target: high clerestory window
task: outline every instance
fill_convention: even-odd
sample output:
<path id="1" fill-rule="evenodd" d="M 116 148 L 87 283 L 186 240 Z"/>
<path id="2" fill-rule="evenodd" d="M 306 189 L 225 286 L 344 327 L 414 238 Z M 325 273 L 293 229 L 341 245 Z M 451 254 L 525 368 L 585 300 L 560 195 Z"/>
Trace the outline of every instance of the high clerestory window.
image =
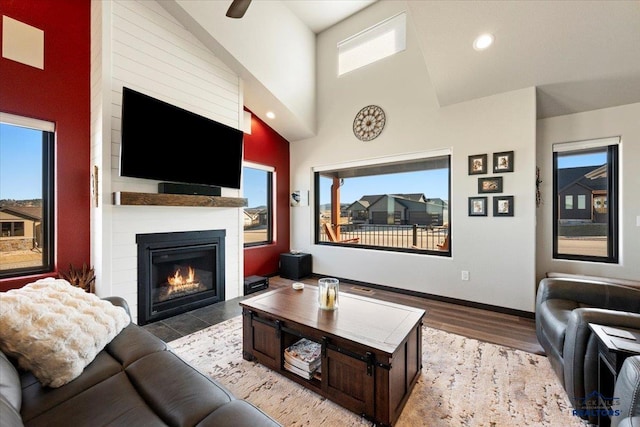
<path id="1" fill-rule="evenodd" d="M 330 166 L 314 168 L 315 186 L 315 244 L 343 246 L 372 250 L 379 250 L 450 256 L 451 252 L 449 203 L 450 197 L 450 154 L 447 149 L 436 153 L 427 153 L 423 156 L 396 156 L 389 158 Z"/>
<path id="2" fill-rule="evenodd" d="M 614 263 L 618 262 L 618 153 L 620 137 L 554 144 L 553 148 L 554 172 L 554 196 L 553 258 L 558 259 Z"/>
<path id="3" fill-rule="evenodd" d="M 53 236 L 54 222 L 54 123 L 4 113 L 0 114 L 0 278 L 5 278 L 50 272 L 53 267 L 54 240 Z"/>
<path id="4" fill-rule="evenodd" d="M 339 76 L 390 56 L 406 49 L 406 13 L 402 12 L 375 25 L 338 43 L 338 76 Z"/>

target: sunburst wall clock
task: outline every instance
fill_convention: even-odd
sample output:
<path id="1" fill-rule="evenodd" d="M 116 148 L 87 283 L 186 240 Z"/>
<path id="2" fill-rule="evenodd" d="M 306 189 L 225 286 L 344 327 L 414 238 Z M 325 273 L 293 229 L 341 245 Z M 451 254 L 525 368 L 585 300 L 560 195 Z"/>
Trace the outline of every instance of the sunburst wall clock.
<path id="1" fill-rule="evenodd" d="M 385 112 L 378 106 L 370 105 L 361 109 L 356 115 L 353 124 L 353 131 L 355 136 L 362 141 L 369 141 L 374 139 L 379 136 L 385 125 L 386 121 Z"/>

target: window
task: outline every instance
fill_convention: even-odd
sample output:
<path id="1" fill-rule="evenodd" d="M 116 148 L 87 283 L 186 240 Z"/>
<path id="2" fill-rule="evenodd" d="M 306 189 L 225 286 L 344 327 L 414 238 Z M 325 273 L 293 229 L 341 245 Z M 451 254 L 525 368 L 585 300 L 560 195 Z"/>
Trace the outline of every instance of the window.
<path id="1" fill-rule="evenodd" d="M 54 124 L 48 122 L 2 113 L 0 113 L 0 278 L 15 277 L 52 271 L 54 241 L 53 237 L 54 141 Z"/>
<path id="2" fill-rule="evenodd" d="M 575 142 L 554 145 L 554 227 L 553 258 L 614 263 L 618 262 L 618 153 L 619 137 Z"/>
<path id="3" fill-rule="evenodd" d="M 338 74 L 339 76 L 387 57 L 406 49 L 406 13 L 403 12 L 377 24 L 349 38 L 338 43 Z"/>
<path id="4" fill-rule="evenodd" d="M 319 244 L 348 246 L 369 249 L 444 255 L 450 255 L 449 239 L 450 157 L 448 150 L 446 154 L 438 153 L 429 157 L 414 159 L 392 158 L 377 164 L 351 164 L 329 169 L 315 169 L 315 242 Z"/>
<path id="5" fill-rule="evenodd" d="M 568 210 L 572 210 L 573 208 L 573 195 L 566 195 L 565 198 L 565 209 Z"/>
<path id="6" fill-rule="evenodd" d="M 274 173 L 273 168 L 246 162 L 243 171 L 243 191 L 244 197 L 248 199 L 248 204 L 244 211 L 244 246 L 247 247 L 269 244 L 273 242 L 273 191 Z"/>
<path id="7" fill-rule="evenodd" d="M 582 194 L 577 196 L 578 204 L 577 208 L 581 210 L 587 209 L 586 208 L 586 195 Z"/>

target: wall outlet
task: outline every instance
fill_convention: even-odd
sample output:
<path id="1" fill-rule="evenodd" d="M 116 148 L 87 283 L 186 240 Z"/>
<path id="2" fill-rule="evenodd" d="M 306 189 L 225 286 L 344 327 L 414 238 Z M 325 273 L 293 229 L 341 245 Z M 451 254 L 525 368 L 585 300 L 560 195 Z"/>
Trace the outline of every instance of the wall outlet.
<path id="1" fill-rule="evenodd" d="M 469 279 L 469 271 L 467 271 L 463 270 L 461 273 L 461 280 L 466 281 L 470 280 Z"/>

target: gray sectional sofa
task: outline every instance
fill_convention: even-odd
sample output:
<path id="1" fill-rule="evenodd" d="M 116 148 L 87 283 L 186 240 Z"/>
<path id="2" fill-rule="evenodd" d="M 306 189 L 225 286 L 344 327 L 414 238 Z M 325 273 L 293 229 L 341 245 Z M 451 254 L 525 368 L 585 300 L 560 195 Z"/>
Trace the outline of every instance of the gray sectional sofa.
<path id="1" fill-rule="evenodd" d="M 29 372 L 17 369 L 15 362 L 0 351 L 0 425 L 4 427 L 25 426 L 31 427 L 82 426 L 93 427 L 99 425 L 126 426 L 227 426 L 276 427 L 280 424 L 247 401 L 237 399 L 220 384 L 204 375 L 189 365 L 170 350 L 165 343 L 134 323 L 130 323 L 107 345 L 76 379 L 58 388 L 43 387 L 37 379 Z M 126 302 L 118 297 L 108 299 L 129 311 Z"/>

